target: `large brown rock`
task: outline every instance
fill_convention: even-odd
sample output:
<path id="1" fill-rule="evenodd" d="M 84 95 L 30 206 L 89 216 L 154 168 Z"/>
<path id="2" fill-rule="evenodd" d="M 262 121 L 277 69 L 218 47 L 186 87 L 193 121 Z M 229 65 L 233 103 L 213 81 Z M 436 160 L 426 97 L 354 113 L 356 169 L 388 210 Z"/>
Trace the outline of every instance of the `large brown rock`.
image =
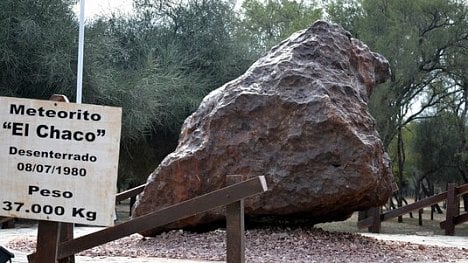
<path id="1" fill-rule="evenodd" d="M 149 176 L 145 190 L 139 197 L 133 212 L 135 217 L 163 207 L 192 198 L 225 186 L 226 175 L 241 174 L 247 177 L 265 175 L 271 191 L 246 200 L 246 217 L 275 216 L 295 216 L 306 217 L 317 222 L 346 219 L 353 211 L 365 209 L 385 203 L 390 194 L 393 179 L 388 159 L 376 130 L 374 120 L 368 112 L 368 100 L 375 85 L 384 82 L 389 75 L 389 65 L 385 58 L 370 51 L 366 45 L 354 38 L 339 26 L 319 21 L 308 29 L 296 33 L 275 47 L 265 56 L 252 65 L 245 74 L 215 90 L 205 97 L 200 106 L 183 124 L 177 149 L 165 158 L 156 170 Z M 173 227 L 187 227 L 220 219 L 220 209 L 210 214 L 199 215 L 166 227 L 143 233 L 149 235 Z"/>

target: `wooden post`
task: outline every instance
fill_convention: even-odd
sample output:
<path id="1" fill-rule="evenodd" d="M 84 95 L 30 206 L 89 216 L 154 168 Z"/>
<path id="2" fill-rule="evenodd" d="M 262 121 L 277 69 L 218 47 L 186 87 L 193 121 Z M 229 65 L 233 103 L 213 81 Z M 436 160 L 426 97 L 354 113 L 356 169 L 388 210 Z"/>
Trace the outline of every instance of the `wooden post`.
<path id="1" fill-rule="evenodd" d="M 227 259 L 227 263 L 245 263 L 245 233 L 244 210 L 244 200 L 242 199 L 226 206 L 226 237 Z M 231 185 L 242 181 L 242 176 L 238 175 L 231 175 L 226 177 L 227 185 Z"/>
<path id="2" fill-rule="evenodd" d="M 51 221 L 39 221 L 38 225 L 38 229 L 36 250 L 35 254 L 28 255 L 28 263 L 53 263 L 57 262 L 58 249 L 60 232 L 60 223 Z"/>
<path id="3" fill-rule="evenodd" d="M 368 215 L 372 217 L 372 224 L 368 229 L 369 232 L 374 233 L 380 233 L 381 229 L 381 228 L 380 207 L 374 207 L 369 209 Z"/>
<path id="4" fill-rule="evenodd" d="M 73 240 L 74 236 L 74 224 L 72 223 L 59 223 L 61 224 L 60 228 L 60 232 L 59 243 L 62 243 L 68 241 Z M 59 263 L 75 263 L 75 257 L 76 256 L 72 255 L 65 258 L 58 260 Z"/>
<path id="5" fill-rule="evenodd" d="M 422 213 L 423 215 L 423 209 L 419 209 L 418 212 L 418 222 L 419 226 L 422 226 L 423 224 Z"/>
<path id="6" fill-rule="evenodd" d="M 446 214 L 445 235 L 448 235 L 453 236 L 455 233 L 454 217 L 456 213 L 456 207 L 455 207 L 457 203 L 456 201 L 456 197 L 455 188 L 456 184 L 452 183 L 449 183 L 447 187 L 447 195 Z"/>

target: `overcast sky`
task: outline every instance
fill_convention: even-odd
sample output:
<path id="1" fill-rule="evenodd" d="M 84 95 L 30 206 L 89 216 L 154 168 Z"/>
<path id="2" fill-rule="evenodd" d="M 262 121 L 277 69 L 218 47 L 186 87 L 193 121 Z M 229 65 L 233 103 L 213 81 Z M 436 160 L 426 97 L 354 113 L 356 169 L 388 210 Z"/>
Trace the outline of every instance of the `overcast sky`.
<path id="1" fill-rule="evenodd" d="M 109 15 L 113 12 L 132 13 L 132 0 L 85 0 L 85 15 L 87 20 L 98 15 Z M 80 2 L 74 8 L 75 13 L 79 16 Z"/>
<path id="2" fill-rule="evenodd" d="M 85 13 L 86 19 L 89 19 L 99 15 L 109 15 L 113 12 L 122 12 L 123 14 L 127 14 L 131 13 L 133 8 L 132 5 L 133 0 L 85 0 Z M 74 9 L 75 12 L 79 17 L 80 3 L 79 0 Z M 236 8 L 239 8 L 243 0 L 236 0 Z"/>

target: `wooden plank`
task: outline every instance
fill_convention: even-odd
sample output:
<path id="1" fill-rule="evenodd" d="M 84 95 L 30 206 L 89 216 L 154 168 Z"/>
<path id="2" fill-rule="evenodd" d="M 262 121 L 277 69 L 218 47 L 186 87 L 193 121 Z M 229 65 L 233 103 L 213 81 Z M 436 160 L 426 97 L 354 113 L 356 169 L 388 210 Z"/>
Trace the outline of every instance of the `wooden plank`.
<path id="1" fill-rule="evenodd" d="M 0 217 L 0 225 L 2 225 L 9 222 L 13 221 L 15 218 L 7 217 Z M 8 226 L 7 228 L 9 228 Z"/>
<path id="2" fill-rule="evenodd" d="M 468 184 L 466 184 L 456 187 L 456 192 L 457 196 L 462 195 L 468 192 Z"/>
<path id="3" fill-rule="evenodd" d="M 464 213 L 464 214 L 454 217 L 454 221 L 453 219 L 455 225 L 461 224 L 467 222 L 468 222 L 468 213 Z M 445 229 L 446 225 L 446 221 L 442 221 L 441 223 L 440 221 L 440 227 L 441 229 Z"/>
<path id="4" fill-rule="evenodd" d="M 262 175 L 249 180 L 229 186 L 189 200 L 167 207 L 133 219 L 115 226 L 98 231 L 61 244 L 59 248 L 59 259 L 69 256 L 93 247 L 136 233 L 149 230 L 172 222 L 192 216 L 192 215 L 207 211 L 214 208 L 232 203 L 253 195 L 268 191 L 265 179 Z"/>
<path id="5" fill-rule="evenodd" d="M 16 222 L 14 218 L 10 218 L 10 220 L 6 220 L 8 221 L 2 223 L 0 226 L 0 228 L 6 229 L 10 229 L 15 228 L 15 222 Z"/>
<path id="6" fill-rule="evenodd" d="M 444 226 L 445 231 L 445 235 L 448 235 L 453 236 L 455 233 L 455 229 L 454 218 L 456 215 L 456 204 L 459 204 L 456 200 L 456 195 L 455 186 L 457 186 L 453 183 L 449 183 L 447 187 L 447 201 L 445 227 Z"/>
<path id="7" fill-rule="evenodd" d="M 433 205 L 434 204 L 441 202 L 446 199 L 447 195 L 447 191 L 430 197 L 425 198 L 419 201 L 400 208 L 391 210 L 386 212 L 382 214 L 382 221 L 385 221 L 399 216 L 410 212 L 416 210 Z"/>
<path id="8" fill-rule="evenodd" d="M 454 220 L 456 225 L 461 224 L 467 222 L 468 222 L 468 213 L 464 213 L 464 214 L 456 216 Z"/>
<path id="9" fill-rule="evenodd" d="M 58 248 L 59 240 L 60 225 L 58 222 L 48 221 L 39 221 L 38 226 L 37 242 L 36 253 L 28 256 L 28 261 L 34 263 L 43 263 L 47 262 L 54 263 L 57 261 Z"/>
<path id="10" fill-rule="evenodd" d="M 375 210 L 374 208 L 370 208 L 370 209 L 365 212 L 364 212 L 367 217 L 359 221 L 358 220 L 357 227 L 360 229 L 365 228 L 367 227 L 369 232 L 375 233 L 379 233 L 381 228 L 382 216 L 380 213 L 380 209 Z"/>
<path id="11" fill-rule="evenodd" d="M 244 209 L 244 201 L 243 199 L 226 206 L 226 246 L 227 250 L 226 254 L 226 263 L 245 263 L 245 232 Z M 227 184 L 230 185 L 240 182 L 242 180 L 242 176 L 233 175 L 227 177 Z"/>
<path id="12" fill-rule="evenodd" d="M 360 229 L 364 228 L 369 227 L 371 226 L 373 222 L 373 218 L 372 217 L 368 217 L 362 220 L 358 221 L 357 226 Z"/>
<path id="13" fill-rule="evenodd" d="M 380 218 L 382 222 L 399 216 L 410 212 L 416 210 L 436 204 L 445 200 L 447 196 L 447 191 L 439 194 L 429 197 L 423 199 L 419 201 L 400 208 L 394 209 L 386 212 L 382 214 Z M 358 228 L 363 228 L 372 226 L 373 220 L 372 216 L 362 220 L 358 222 Z"/>
<path id="14" fill-rule="evenodd" d="M 117 194 L 116 197 L 116 202 L 122 201 L 135 196 L 142 192 L 143 191 L 146 184 L 142 184 L 144 185 L 141 185 Z"/>

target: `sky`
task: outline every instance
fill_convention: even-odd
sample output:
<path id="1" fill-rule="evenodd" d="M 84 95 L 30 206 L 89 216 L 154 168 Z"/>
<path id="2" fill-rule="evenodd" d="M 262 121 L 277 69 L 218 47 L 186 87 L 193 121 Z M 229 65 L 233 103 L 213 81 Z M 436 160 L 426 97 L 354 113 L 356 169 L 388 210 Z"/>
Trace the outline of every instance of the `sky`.
<path id="1" fill-rule="evenodd" d="M 92 19 L 94 17 L 100 15 L 109 15 L 113 12 L 121 12 L 125 14 L 130 14 L 132 11 L 132 0 L 84 0 L 85 8 L 85 14 L 86 20 Z M 80 1 L 74 8 L 75 13 L 79 16 L 80 6 Z"/>
<path id="2" fill-rule="evenodd" d="M 121 12 L 124 14 L 131 14 L 133 9 L 132 4 L 133 0 L 80 0 L 85 2 L 85 16 L 87 21 L 99 15 L 109 15 L 113 12 Z M 79 17 L 80 3 L 79 0 L 74 9 L 75 12 Z M 243 0 L 236 0 L 236 8 L 239 8 Z"/>

